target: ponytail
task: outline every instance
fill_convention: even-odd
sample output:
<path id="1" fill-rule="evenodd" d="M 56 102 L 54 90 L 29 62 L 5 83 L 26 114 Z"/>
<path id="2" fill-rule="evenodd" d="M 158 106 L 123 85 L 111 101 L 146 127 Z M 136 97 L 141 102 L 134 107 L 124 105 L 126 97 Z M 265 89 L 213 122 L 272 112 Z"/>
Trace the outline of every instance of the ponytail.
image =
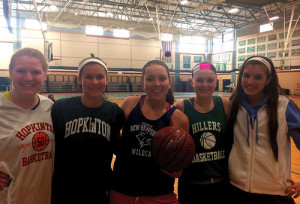
<path id="1" fill-rule="evenodd" d="M 175 101 L 172 89 L 171 87 L 168 91 L 167 95 L 166 96 L 166 101 L 172 105 L 174 102 Z"/>

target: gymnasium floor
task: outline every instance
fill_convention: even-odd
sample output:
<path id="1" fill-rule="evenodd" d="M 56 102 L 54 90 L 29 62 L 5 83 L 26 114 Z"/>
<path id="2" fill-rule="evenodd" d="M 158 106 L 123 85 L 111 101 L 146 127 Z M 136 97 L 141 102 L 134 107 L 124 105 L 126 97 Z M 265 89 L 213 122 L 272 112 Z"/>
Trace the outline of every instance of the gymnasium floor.
<path id="1" fill-rule="evenodd" d="M 297 182 L 300 182 L 300 153 L 299 151 L 296 147 L 292 139 L 291 149 L 291 153 L 292 161 L 291 165 L 292 179 Z M 136 92 L 132 93 L 120 92 L 112 92 L 110 93 L 105 93 L 106 97 L 111 101 L 117 103 L 118 105 L 122 105 L 121 104 L 124 99 L 125 98 L 130 95 L 141 95 L 145 93 L 143 92 Z M 174 92 L 175 100 L 175 104 L 177 100 L 178 101 L 183 100 L 183 99 L 195 96 L 195 93 L 183 92 L 176 92 L 175 94 Z M 58 93 L 54 95 L 56 100 L 63 98 L 71 97 L 81 95 L 80 93 L 76 94 L 62 94 Z M 291 98 L 300 108 L 300 96 L 295 96 L 289 95 L 288 97 Z M 225 97 L 229 97 L 231 93 L 225 92 L 215 92 L 215 95 L 223 96 Z M 295 200 L 296 204 L 300 204 L 300 197 L 296 199 Z M 177 189 L 177 181 L 175 184 L 175 192 Z"/>
<path id="2" fill-rule="evenodd" d="M 291 149 L 292 150 L 291 154 L 292 160 L 291 164 L 292 178 L 295 181 L 300 182 L 300 153 L 298 149 L 296 147 L 294 143 L 295 142 L 292 142 Z M 292 98 L 299 108 L 300 106 L 300 96 L 293 96 L 289 97 Z M 300 197 L 296 198 L 298 199 L 295 199 L 296 204 L 300 204 Z"/>
<path id="3" fill-rule="evenodd" d="M 139 95 L 146 94 L 143 92 L 131 92 L 133 93 L 127 92 L 106 92 L 105 95 L 108 99 L 124 99 L 129 96 L 132 95 Z M 195 93 L 191 92 L 176 92 L 174 93 L 175 99 L 186 98 L 192 97 L 195 96 Z M 81 95 L 81 93 L 56 93 L 55 96 L 56 101 L 58 99 L 64 98 Z M 226 92 L 215 92 L 216 95 L 223 96 L 230 96 L 230 93 Z M 44 95 L 46 95 L 45 93 Z"/>

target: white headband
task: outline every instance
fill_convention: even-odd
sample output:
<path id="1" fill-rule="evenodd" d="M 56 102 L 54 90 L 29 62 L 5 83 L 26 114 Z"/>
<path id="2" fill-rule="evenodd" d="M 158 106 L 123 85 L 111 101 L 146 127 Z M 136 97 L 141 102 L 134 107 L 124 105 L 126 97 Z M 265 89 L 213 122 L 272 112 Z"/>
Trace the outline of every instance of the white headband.
<path id="1" fill-rule="evenodd" d="M 269 62 L 268 61 L 261 57 L 252 57 L 254 58 L 250 58 L 247 62 L 248 63 L 250 61 L 255 61 L 253 60 L 258 61 L 259 61 L 263 63 L 267 68 L 270 74 L 271 74 L 271 66 Z"/>
<path id="2" fill-rule="evenodd" d="M 104 67 L 106 71 L 106 73 L 108 73 L 108 69 L 104 62 L 99 59 L 95 58 L 89 58 L 85 60 L 79 65 L 78 70 L 79 75 L 81 70 L 81 69 L 87 64 L 91 62 L 97 63 Z"/>

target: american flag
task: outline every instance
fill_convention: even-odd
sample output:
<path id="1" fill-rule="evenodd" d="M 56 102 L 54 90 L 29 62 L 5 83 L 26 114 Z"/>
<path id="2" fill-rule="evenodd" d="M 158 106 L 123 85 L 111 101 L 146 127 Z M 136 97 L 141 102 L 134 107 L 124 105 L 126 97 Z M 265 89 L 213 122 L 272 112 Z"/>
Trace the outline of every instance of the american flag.
<path id="1" fill-rule="evenodd" d="M 3 0 L 3 12 L 7 23 L 7 27 L 10 33 L 13 33 L 13 30 L 11 26 L 11 16 L 12 12 L 11 14 L 12 10 L 12 0 Z"/>
<path id="2" fill-rule="evenodd" d="M 172 41 L 162 41 L 162 48 L 165 54 L 166 51 L 170 51 L 168 52 L 172 53 Z"/>

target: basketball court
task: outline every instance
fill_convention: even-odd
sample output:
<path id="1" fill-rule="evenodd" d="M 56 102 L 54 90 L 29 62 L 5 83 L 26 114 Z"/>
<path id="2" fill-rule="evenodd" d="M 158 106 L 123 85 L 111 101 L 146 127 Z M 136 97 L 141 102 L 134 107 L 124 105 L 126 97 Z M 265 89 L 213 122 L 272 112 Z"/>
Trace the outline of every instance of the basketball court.
<path id="1" fill-rule="evenodd" d="M 300 155 L 299 151 L 296 147 L 293 141 L 291 143 L 291 156 L 292 160 L 291 163 L 292 179 L 295 181 L 299 182 L 300 180 Z M 293 96 L 291 97 L 297 105 L 299 108 L 300 106 L 300 96 Z M 294 201 L 298 204 L 300 204 L 300 197 L 299 197 Z"/>
<path id="2" fill-rule="evenodd" d="M 195 96 L 190 84 L 192 68 L 200 62 L 208 62 L 214 65 L 217 71 L 217 85 L 215 95 L 230 97 L 229 91 L 231 84 L 236 87 L 239 76 L 239 71 L 244 61 L 251 56 L 263 56 L 271 59 L 275 67 L 280 85 L 289 97 L 291 97 L 300 108 L 300 0 L 262 0 L 258 1 L 248 0 L 167 0 L 156 1 L 150 0 L 137 1 L 121 0 L 92 1 L 54 0 L 49 1 L 39 0 L 25 0 L 21 1 L 3 0 L 0 5 L 0 92 L 11 90 L 11 82 L 9 78 L 9 68 L 10 58 L 16 50 L 26 47 L 31 47 L 40 50 L 47 58 L 49 67 L 46 82 L 39 92 L 46 96 L 50 93 L 54 93 L 56 101 L 63 98 L 81 95 L 82 89 L 77 80 L 78 70 L 78 65 L 83 59 L 93 55 L 100 58 L 108 66 L 108 82 L 105 95 L 108 100 L 121 105 L 125 98 L 131 95 L 140 95 L 144 94 L 141 84 L 142 68 L 149 60 L 161 60 L 168 66 L 171 81 L 175 91 L 175 103 L 181 100 Z M 292 164 L 291 168 L 292 178 L 300 183 L 300 153 L 291 139 Z M 174 190 L 177 191 L 177 179 Z M 300 204 L 300 197 L 295 202 Z"/>
<path id="3" fill-rule="evenodd" d="M 300 156 L 299 151 L 296 147 L 292 139 L 291 140 L 291 156 L 292 160 L 291 165 L 291 175 L 293 180 L 299 183 L 300 179 Z M 111 92 L 109 93 L 105 93 L 106 96 L 108 100 L 116 103 L 120 106 L 125 98 L 131 95 L 141 95 L 145 93 L 141 92 L 130 93 L 126 92 Z M 175 94 L 174 92 L 175 99 L 175 103 L 181 100 L 195 96 L 195 92 L 176 92 Z M 73 97 L 75 96 L 82 95 L 79 93 L 77 94 L 59 93 L 54 95 L 56 100 L 63 98 Z M 287 97 L 291 98 L 300 108 L 300 96 L 296 96 L 290 95 Z M 215 92 L 214 95 L 218 95 L 224 97 L 228 97 L 232 94 L 231 93 L 225 92 Z M 177 191 L 177 180 L 178 182 L 177 178 L 174 186 L 175 190 L 176 193 Z M 295 200 L 296 204 L 300 204 L 300 197 L 296 199 Z M 112 165 L 113 167 L 113 162 Z"/>

